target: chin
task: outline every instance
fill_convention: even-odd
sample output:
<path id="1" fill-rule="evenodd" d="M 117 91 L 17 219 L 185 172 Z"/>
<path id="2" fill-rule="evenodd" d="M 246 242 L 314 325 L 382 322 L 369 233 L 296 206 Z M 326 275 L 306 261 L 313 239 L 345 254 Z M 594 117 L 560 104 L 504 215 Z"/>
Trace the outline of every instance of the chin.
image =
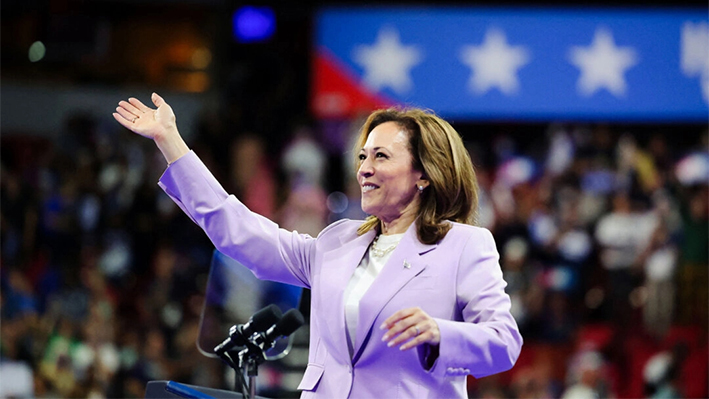
<path id="1" fill-rule="evenodd" d="M 370 215 L 374 215 L 372 214 L 376 211 L 371 205 L 363 203 L 362 202 L 361 207 L 362 210 L 365 214 Z"/>

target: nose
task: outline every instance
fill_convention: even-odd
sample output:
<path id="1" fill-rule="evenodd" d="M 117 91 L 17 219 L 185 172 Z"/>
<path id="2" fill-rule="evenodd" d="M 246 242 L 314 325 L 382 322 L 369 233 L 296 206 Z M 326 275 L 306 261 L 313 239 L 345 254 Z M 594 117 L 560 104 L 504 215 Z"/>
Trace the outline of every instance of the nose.
<path id="1" fill-rule="evenodd" d="M 373 173 L 372 163 L 369 161 L 369 157 L 366 158 L 360 162 L 360 165 L 358 171 L 358 175 L 361 177 L 370 177 Z"/>

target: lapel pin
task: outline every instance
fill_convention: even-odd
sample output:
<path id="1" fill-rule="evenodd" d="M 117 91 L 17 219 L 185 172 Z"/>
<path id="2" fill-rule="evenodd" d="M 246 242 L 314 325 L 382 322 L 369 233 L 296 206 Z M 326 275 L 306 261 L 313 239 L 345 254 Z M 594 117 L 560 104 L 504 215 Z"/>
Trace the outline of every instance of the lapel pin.
<path id="1" fill-rule="evenodd" d="M 404 260 L 403 265 L 403 266 L 405 269 L 409 269 L 411 268 L 411 264 L 406 260 Z"/>

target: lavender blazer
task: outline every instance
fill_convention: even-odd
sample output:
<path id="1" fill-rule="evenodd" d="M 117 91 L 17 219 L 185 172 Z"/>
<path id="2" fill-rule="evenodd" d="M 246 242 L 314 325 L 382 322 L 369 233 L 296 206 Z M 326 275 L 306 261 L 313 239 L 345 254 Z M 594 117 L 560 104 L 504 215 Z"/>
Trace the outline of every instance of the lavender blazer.
<path id="1" fill-rule="evenodd" d="M 455 223 L 443 240 L 433 245 L 422 244 L 417 238 L 414 224 L 407 231 L 382 271 L 361 300 L 353 357 L 349 355 L 346 335 L 343 293 L 350 278 L 375 236 L 374 230 L 360 236 L 356 232 L 362 221 L 341 220 L 325 228 L 316 238 L 282 229 L 275 223 L 250 211 L 236 198 L 225 191 L 195 154 L 191 152 L 170 165 L 158 183 L 193 221 L 203 228 L 217 249 L 245 265 L 259 278 L 301 286 L 312 289 L 309 363 L 299 386 L 303 398 L 466 398 L 466 374 L 481 377 L 511 369 L 520 353 L 522 342 L 516 323 L 510 313 L 510 299 L 506 293 L 494 240 L 490 232 L 481 228 Z M 396 311 L 417 305 L 436 320 L 440 330 L 440 355 L 429 371 L 424 367 L 425 345 L 404 352 L 381 341 L 383 332 L 378 326 Z"/>

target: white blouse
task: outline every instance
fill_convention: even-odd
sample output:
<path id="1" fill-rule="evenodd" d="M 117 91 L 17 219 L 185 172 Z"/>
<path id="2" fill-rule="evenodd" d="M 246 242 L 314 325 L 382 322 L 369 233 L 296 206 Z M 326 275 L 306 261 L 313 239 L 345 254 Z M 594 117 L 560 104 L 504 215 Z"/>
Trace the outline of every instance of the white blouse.
<path id="1" fill-rule="evenodd" d="M 379 274 L 390 257 L 394 249 L 403 237 L 404 233 L 399 234 L 387 235 L 380 235 L 370 247 L 355 270 L 344 292 L 344 302 L 346 327 L 349 353 L 353 357 L 353 352 L 358 321 L 359 303 L 361 299 Z"/>

